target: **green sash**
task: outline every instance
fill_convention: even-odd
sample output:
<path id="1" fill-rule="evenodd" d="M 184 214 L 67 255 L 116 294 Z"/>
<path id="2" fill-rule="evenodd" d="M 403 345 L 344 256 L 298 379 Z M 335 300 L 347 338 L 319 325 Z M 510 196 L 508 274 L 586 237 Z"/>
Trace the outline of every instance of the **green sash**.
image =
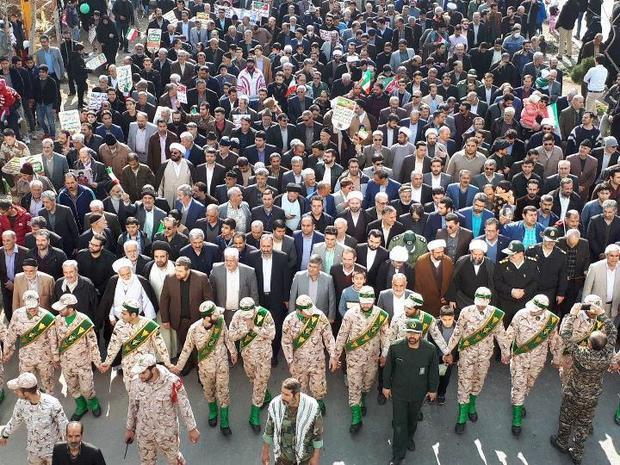
<path id="1" fill-rule="evenodd" d="M 513 355 L 520 355 L 532 351 L 541 344 L 546 341 L 556 327 L 559 321 L 559 317 L 552 313 L 551 312 L 545 323 L 538 333 L 531 337 L 530 339 L 520 346 L 516 345 L 516 341 L 513 343 L 512 350 Z"/>
<path id="2" fill-rule="evenodd" d="M 224 318 L 220 317 L 213 326 L 213 330 L 211 335 L 209 339 L 205 345 L 198 351 L 197 357 L 199 362 L 203 360 L 212 353 L 215 348 L 218 341 L 221 335 L 223 327 L 223 319 Z"/>
<path id="3" fill-rule="evenodd" d="M 367 329 L 363 334 L 352 340 L 347 341 L 345 345 L 345 350 L 348 352 L 356 349 L 364 345 L 375 337 L 378 333 L 383 325 L 388 319 L 388 313 L 381 309 L 375 318 L 373 322 Z"/>
<path id="4" fill-rule="evenodd" d="M 469 336 L 459 341 L 459 350 L 469 348 L 475 345 L 487 337 L 496 327 L 502 320 L 504 312 L 493 306 L 493 312 L 490 317 L 486 320 L 482 326 Z"/>
<path id="5" fill-rule="evenodd" d="M 427 333 L 430 326 L 433 322 L 434 321 L 434 317 L 426 312 L 420 310 L 420 313 L 417 319 L 419 319 L 422 323 L 423 326 L 422 333 L 424 337 Z"/>
<path id="6" fill-rule="evenodd" d="M 24 347 L 30 344 L 36 340 L 48 329 L 55 323 L 55 317 L 49 312 L 45 310 L 43 317 L 24 334 L 20 336 L 20 346 Z"/>
<path id="7" fill-rule="evenodd" d="M 307 341 L 311 336 L 317 325 L 320 319 L 320 314 L 314 314 L 308 318 L 301 332 L 295 337 L 293 341 L 293 345 L 294 349 L 300 349 Z"/>
<path id="8" fill-rule="evenodd" d="M 256 315 L 254 321 L 254 325 L 258 327 L 262 327 L 268 312 L 265 308 L 259 307 Z M 242 338 L 240 342 L 240 347 L 242 351 L 244 349 L 256 338 L 257 334 L 256 332 L 252 330 Z"/>
<path id="9" fill-rule="evenodd" d="M 62 354 L 89 332 L 94 326 L 90 319 L 86 318 L 76 327 L 69 334 L 64 337 L 60 343 L 59 348 L 59 352 Z"/>
<path id="10" fill-rule="evenodd" d="M 122 344 L 122 356 L 128 355 L 134 351 L 138 348 L 153 334 L 159 329 L 159 325 L 153 320 L 150 320 L 133 335 L 131 339 L 126 342 Z"/>

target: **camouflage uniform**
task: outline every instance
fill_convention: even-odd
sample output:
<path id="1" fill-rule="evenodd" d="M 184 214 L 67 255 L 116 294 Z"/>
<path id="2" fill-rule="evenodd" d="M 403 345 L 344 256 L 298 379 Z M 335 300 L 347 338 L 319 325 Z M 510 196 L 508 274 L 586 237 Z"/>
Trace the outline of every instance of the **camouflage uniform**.
<path id="1" fill-rule="evenodd" d="M 503 324 L 500 320 L 488 335 L 475 344 L 459 347 L 458 376 L 458 392 L 459 414 L 456 432 L 461 433 L 468 417 L 472 421 L 477 421 L 478 417 L 476 407 L 476 400 L 483 387 L 494 349 L 493 339 L 496 339 L 503 355 L 508 354 L 508 348 L 505 331 Z M 475 304 L 462 309 L 453 333 L 448 343 L 448 349 L 450 353 L 456 348 L 460 341 L 465 339 L 481 330 L 493 315 L 496 308 L 487 304 L 481 311 Z"/>
<path id="2" fill-rule="evenodd" d="M 369 312 L 365 312 L 360 307 L 349 309 L 345 314 L 336 341 L 336 348 L 333 360 L 338 360 L 347 345 L 366 333 L 368 329 L 372 326 L 380 315 L 384 315 L 385 317 L 376 335 L 362 345 L 355 347 L 348 346 L 346 353 L 348 388 L 348 400 L 352 413 L 352 425 L 351 432 L 355 432 L 354 425 L 362 425 L 361 417 L 365 409 L 365 396 L 370 390 L 377 377 L 379 359 L 388 344 L 388 323 L 387 314 L 377 306 L 373 305 Z"/>
<path id="3" fill-rule="evenodd" d="M 125 388 L 130 391 L 132 379 L 131 370 L 140 355 L 149 353 L 154 355 L 167 366 L 170 366 L 170 358 L 165 344 L 160 334 L 158 328 L 149 335 L 147 340 L 131 352 L 122 357 L 121 365 L 123 369 Z M 118 321 L 115 326 L 107 350 L 107 357 L 103 364 L 110 366 L 123 344 L 131 340 L 138 331 L 143 328 L 146 323 L 153 321 L 140 315 L 138 321 L 134 324 L 126 323 L 122 320 Z"/>
<path id="4" fill-rule="evenodd" d="M 51 341 L 51 346 L 54 362 L 60 362 L 62 372 L 67 385 L 69 395 L 79 404 L 83 401 L 90 402 L 92 408 L 97 404 L 91 364 L 99 367 L 101 363 L 101 357 L 94 329 L 94 325 L 72 345 L 61 352 L 62 341 L 67 337 L 71 337 L 73 331 L 86 321 L 92 323 L 86 315 L 76 311 L 75 318 L 70 324 L 60 315 L 56 316 L 54 325 L 50 330 L 52 334 Z"/>
<path id="5" fill-rule="evenodd" d="M 27 345 L 20 344 L 19 355 L 19 373 L 28 372 L 35 374 L 40 381 L 43 388 L 47 393 L 53 392 L 55 383 L 52 350 L 51 351 L 53 335 L 50 326 L 49 328 Z M 8 328 L 8 333 L 5 342 L 5 356 L 10 357 L 13 353 L 15 349 L 15 344 L 18 338 L 28 333 L 41 319 L 45 315 L 50 313 L 39 306 L 35 317 L 31 317 L 24 306 L 15 310 Z"/>
<path id="6" fill-rule="evenodd" d="M 389 346 L 398 340 L 406 337 L 406 322 L 412 318 L 420 320 L 424 323 L 427 314 L 432 319 L 430 325 L 424 328 L 423 333 L 423 337 L 426 338 L 429 333 L 437 345 L 444 355 L 449 355 L 450 353 L 447 348 L 447 345 L 436 323 L 436 319 L 426 312 L 420 311 L 417 315 L 409 317 L 404 313 L 401 314 L 392 319 L 389 329 L 388 341 L 388 345 L 384 348 L 383 355 L 387 356 Z"/>
<path id="7" fill-rule="evenodd" d="M 137 442 L 141 465 L 156 465 L 157 449 L 161 451 L 169 465 L 185 464 L 185 459 L 180 451 L 179 426 L 177 414 L 181 416 L 188 431 L 196 429 L 196 421 L 185 389 L 181 380 L 167 369 L 160 365 L 155 368 L 159 371 L 159 377 L 156 381 L 142 382 L 138 376 L 134 377 L 132 388 L 130 392 L 126 428 L 136 432 Z"/>
<path id="8" fill-rule="evenodd" d="M 557 329 L 557 323 L 545 340 L 537 345 L 533 349 L 523 352 L 518 348 L 525 347 L 528 342 L 533 340 L 544 329 L 549 318 L 557 319 L 559 318 L 548 310 L 536 311 L 536 309 L 525 308 L 517 311 L 506 332 L 507 344 L 512 344 L 512 357 L 510 362 L 511 380 L 511 401 L 513 408 L 513 434 L 520 434 L 520 429 L 524 402 L 545 365 L 549 349 L 553 355 L 552 363 L 557 364 L 559 360 L 561 341 Z"/>
<path id="9" fill-rule="evenodd" d="M 269 312 L 261 307 L 257 307 L 258 309 L 252 313 L 242 310 L 235 311 L 230 324 L 229 333 L 230 340 L 240 341 L 243 346 L 243 339 L 255 333 L 253 340 L 248 344 L 240 348 L 245 372 L 253 386 L 252 395 L 252 403 L 250 417 L 250 422 L 255 431 L 260 430 L 260 407 L 271 399 L 267 389 L 271 369 L 272 347 L 271 345 L 276 333 L 275 324 L 273 318 Z M 258 310 L 266 312 L 261 326 L 254 324 Z M 251 314 L 252 318 L 246 317 Z M 240 304 L 240 308 L 243 302 L 244 298 Z"/>
<path id="10" fill-rule="evenodd" d="M 27 432 L 27 459 L 29 465 L 51 465 L 54 444 L 64 439 L 68 420 L 59 401 L 50 395 L 41 392 L 41 398 L 39 404 L 31 404 L 28 400 L 18 399 L 15 405 L 12 416 L 2 432 L 3 437 L 9 437 L 18 427 L 21 423 L 25 423 Z"/>
<path id="11" fill-rule="evenodd" d="M 414 267 L 419 257 L 428 251 L 426 237 L 414 233 L 411 231 L 407 231 L 393 237 L 389 245 L 388 250 L 392 250 L 395 246 L 402 246 L 406 248 L 408 252 L 408 264 Z M 404 236 L 410 237 L 411 235 L 415 235 L 415 241 L 406 241 Z"/>
<path id="12" fill-rule="evenodd" d="M 310 337 L 298 348 L 294 348 L 294 342 L 311 316 L 295 312 L 288 315 L 283 322 L 282 333 L 282 350 L 289 366 L 291 375 L 300 381 L 303 393 L 310 393 L 320 404 L 327 394 L 325 356 L 326 350 L 330 358 L 334 358 L 335 340 L 332 333 L 331 326 L 325 314 L 319 310 L 314 308 L 307 312 L 319 316 L 319 320 Z"/>
<path id="13" fill-rule="evenodd" d="M 557 436 L 552 436 L 552 443 L 563 451 L 568 450 L 575 463 L 581 462 L 585 441 L 592 431 L 592 423 L 599 397 L 602 391 L 602 381 L 605 374 L 613 357 L 617 331 L 612 322 L 605 314 L 600 317 L 604 326 L 603 330 L 607 335 L 607 345 L 602 349 L 597 351 L 578 345 L 574 340 L 573 324 L 577 320 L 574 315 L 570 314 L 565 317 L 560 333 L 565 345 L 565 349 L 573 358 L 575 363 L 567 380 L 564 390 L 559 419 L 559 426 Z"/>
<path id="14" fill-rule="evenodd" d="M 572 334 L 569 342 L 577 343 L 582 346 L 587 346 L 587 341 L 590 334 L 596 329 L 603 329 L 603 325 L 601 319 L 589 318 L 583 310 L 578 315 L 574 320 L 572 326 Z M 560 349 L 559 372 L 562 388 L 564 388 L 570 376 L 573 364 L 573 358 L 566 349 L 566 344 L 562 339 Z M 561 334 L 566 325 L 566 317 L 561 322 L 559 333 Z"/>
<path id="15" fill-rule="evenodd" d="M 6 345 L 7 329 L 2 319 L 0 319 L 0 403 L 3 401 L 5 396 L 3 388 L 4 384 L 4 375 L 3 354 L 2 347 Z"/>

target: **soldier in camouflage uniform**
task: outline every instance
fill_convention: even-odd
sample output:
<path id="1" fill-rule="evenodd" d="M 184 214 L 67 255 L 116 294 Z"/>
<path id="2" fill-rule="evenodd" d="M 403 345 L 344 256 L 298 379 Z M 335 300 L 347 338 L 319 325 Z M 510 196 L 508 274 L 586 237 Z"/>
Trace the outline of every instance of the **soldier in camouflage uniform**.
<path id="1" fill-rule="evenodd" d="M 152 353 L 138 355 L 134 361 L 131 370 L 133 386 L 129 394 L 129 399 L 125 439 L 129 443 L 137 436 L 138 447 L 141 465 L 155 465 L 157 460 L 157 451 L 160 450 L 169 465 L 184 465 L 186 462 L 180 450 L 179 425 L 178 414 L 182 419 L 189 433 L 189 439 L 194 445 L 198 442 L 200 435 L 188 397 L 182 381 L 165 367 L 156 364 L 156 358 Z"/>
<path id="2" fill-rule="evenodd" d="M 198 373 L 209 408 L 208 422 L 211 427 L 217 426 L 219 403 L 220 429 L 225 436 L 230 435 L 229 414 L 230 397 L 229 386 L 229 372 L 228 351 L 230 355 L 232 364 L 236 364 L 238 355 L 236 347 L 230 338 L 223 315 L 224 310 L 218 307 L 211 301 L 204 301 L 199 308 L 201 319 L 192 324 L 188 331 L 186 340 L 176 365 L 172 370 L 176 374 L 180 373 L 195 348 L 198 353 Z"/>
<path id="3" fill-rule="evenodd" d="M 37 379 L 35 375 L 29 372 L 24 372 L 19 377 L 8 382 L 7 387 L 15 392 L 18 399 L 14 407 L 12 417 L 0 432 L 0 446 L 6 445 L 8 439 L 21 423 L 25 423 L 27 432 L 27 464 L 32 465 L 51 465 L 54 444 L 64 439 L 68 420 L 59 401 L 51 395 L 40 392 L 37 386 Z"/>
<path id="4" fill-rule="evenodd" d="M 52 335 L 50 329 L 54 323 L 54 317 L 51 313 L 39 306 L 39 294 L 33 290 L 29 290 L 23 293 L 24 306 L 15 310 L 8 328 L 4 351 L 4 364 L 9 361 L 15 349 L 16 338 L 20 338 L 19 361 L 19 373 L 30 372 L 34 374 L 36 370 L 44 390 L 48 393 L 52 393 L 55 385 L 54 376 L 54 368 L 51 347 L 51 341 Z"/>
<path id="5" fill-rule="evenodd" d="M 3 388 L 4 384 L 4 367 L 2 359 L 3 359 L 3 354 L 2 347 L 6 345 L 7 329 L 4 323 L 2 318 L 0 316 L 0 405 L 5 397 L 5 392 Z"/>
<path id="6" fill-rule="evenodd" d="M 504 313 L 496 307 L 490 305 L 492 297 L 491 291 L 485 287 L 481 287 L 476 290 L 473 304 L 462 309 L 455 329 L 448 343 L 448 349 L 450 353 L 458 345 L 459 349 L 458 376 L 458 394 L 459 412 L 455 430 L 458 435 L 464 432 L 467 419 L 475 423 L 478 418 L 476 407 L 476 400 L 483 387 L 490 363 L 490 359 L 494 351 L 493 338 L 498 342 L 502 355 L 502 362 L 508 363 L 508 348 L 505 331 L 502 321 Z M 447 357 L 443 357 L 445 362 Z"/>
<path id="7" fill-rule="evenodd" d="M 107 357 L 100 367 L 100 371 L 105 373 L 118 353 L 122 348 L 122 358 L 121 365 L 123 369 L 125 387 L 129 393 L 132 379 L 131 369 L 140 355 L 148 354 L 157 355 L 166 367 L 171 366 L 168 350 L 159 332 L 159 325 L 154 321 L 139 315 L 140 308 L 137 302 L 131 299 L 123 302 L 122 319 L 116 323 L 108 346 Z"/>
<path id="8" fill-rule="evenodd" d="M 315 307 L 310 297 L 306 295 L 299 295 L 296 300 L 296 311 L 288 315 L 283 322 L 282 337 L 282 349 L 288 364 L 291 375 L 301 382 L 302 392 L 310 394 L 317 400 L 323 416 L 326 410 L 324 400 L 327 393 L 325 370 L 325 350 L 329 355 L 331 361 L 334 357 L 335 341 L 330 324 L 325 314 Z M 333 370 L 337 369 L 337 364 L 330 366 Z"/>
<path id="9" fill-rule="evenodd" d="M 378 367 L 385 365 L 385 358 L 382 354 L 388 345 L 388 313 L 374 305 L 374 289 L 369 286 L 363 286 L 359 292 L 360 303 L 359 307 L 349 309 L 345 314 L 336 341 L 336 351 L 330 362 L 331 367 L 335 366 L 343 351 L 346 351 L 346 356 L 348 383 L 348 398 L 351 409 L 352 417 L 350 432 L 354 433 L 358 432 L 362 425 L 362 417 L 366 411 L 365 399 L 377 377 Z"/>
<path id="10" fill-rule="evenodd" d="M 522 418 L 525 414 L 524 402 L 546 362 L 548 349 L 552 354 L 552 366 L 559 366 L 559 360 L 561 341 L 557 329 L 560 318 L 549 310 L 549 298 L 543 294 L 539 294 L 526 304 L 525 308 L 518 311 L 506 331 L 507 343 L 511 345 L 512 354 L 510 366 L 512 386 L 511 393 L 511 399 L 513 415 L 512 424 L 512 432 L 515 436 L 521 433 Z"/>
<path id="11" fill-rule="evenodd" d="M 426 237 L 416 234 L 412 230 L 408 230 L 393 237 L 388 248 L 390 251 L 397 246 L 402 246 L 406 248 L 408 253 L 408 264 L 414 267 L 419 257 L 428 251 Z"/>
<path id="12" fill-rule="evenodd" d="M 614 372 L 615 373 L 620 373 L 620 351 L 615 354 L 611 364 L 610 371 Z M 614 420 L 616 424 L 620 426 L 620 403 L 619 403 L 615 413 Z"/>
<path id="13" fill-rule="evenodd" d="M 261 460 L 262 465 L 270 465 L 270 446 L 272 446 L 276 465 L 320 465 L 320 452 L 323 446 L 323 422 L 318 403 L 315 399 L 301 392 L 301 384 L 296 378 L 288 378 L 282 383 L 281 394 L 275 397 L 269 405 L 268 416 L 263 437 L 263 444 Z"/>
<path id="14" fill-rule="evenodd" d="M 589 335 L 587 346 L 582 346 L 573 340 L 573 325 L 581 310 L 581 303 L 574 304 L 562 325 L 560 333 L 565 345 L 565 350 L 574 358 L 574 364 L 564 389 L 559 419 L 559 426 L 557 435 L 552 435 L 550 439 L 552 445 L 563 452 L 568 452 L 575 464 L 581 463 L 585 441 L 592 431 L 592 423 L 599 397 L 602 391 L 603 377 L 609 368 L 614 352 L 617 331 L 611 320 L 603 312 L 600 316 L 604 329 L 603 331 L 596 330 Z"/>
<path id="15" fill-rule="evenodd" d="M 260 410 L 263 405 L 267 405 L 272 398 L 267 388 L 271 370 L 272 348 L 271 344 L 275 336 L 275 323 L 269 311 L 263 307 L 257 306 L 251 297 L 244 297 L 240 302 L 238 311 L 234 313 L 230 324 L 229 333 L 230 340 L 240 341 L 240 348 L 245 372 L 253 385 L 251 410 L 250 411 L 249 424 L 255 432 L 260 432 Z"/>
<path id="16" fill-rule="evenodd" d="M 604 311 L 601 298 L 596 295 L 592 294 L 587 296 L 583 299 L 584 306 L 574 320 L 572 327 L 572 336 L 571 341 L 583 347 L 587 346 L 587 342 L 590 335 L 595 330 L 604 331 L 603 320 L 599 317 Z M 565 386 L 570 375 L 573 364 L 573 358 L 563 346 L 560 349 L 561 353 L 559 370 L 560 380 L 563 388 Z M 566 323 L 565 318 L 560 325 L 560 334 L 562 333 L 563 327 Z"/>
<path id="17" fill-rule="evenodd" d="M 60 297 L 59 301 L 53 304 L 52 308 L 59 313 L 52 328 L 51 348 L 55 365 L 59 363 L 66 383 L 69 395 L 73 398 L 76 404 L 76 409 L 71 418 L 72 421 L 78 421 L 90 410 L 95 417 L 99 417 L 101 413 L 100 405 L 95 393 L 91 363 L 99 368 L 101 362 L 101 358 L 93 323 L 86 315 L 75 310 L 75 305 L 79 302 L 73 294 L 65 294 Z"/>

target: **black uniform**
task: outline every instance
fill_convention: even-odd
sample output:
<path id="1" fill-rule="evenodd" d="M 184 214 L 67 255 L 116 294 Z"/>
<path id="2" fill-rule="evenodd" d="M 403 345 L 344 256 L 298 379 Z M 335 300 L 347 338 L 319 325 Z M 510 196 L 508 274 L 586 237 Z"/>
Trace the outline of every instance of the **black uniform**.
<path id="1" fill-rule="evenodd" d="M 567 270 L 567 255 L 565 251 L 556 246 L 547 258 L 543 252 L 542 244 L 536 244 L 528 249 L 526 253 L 528 256 L 536 258 L 540 275 L 538 281 L 538 292 L 546 295 L 549 299 L 551 311 L 555 308 L 555 302 L 556 296 L 560 296 L 565 297 L 568 285 Z"/>
<path id="2" fill-rule="evenodd" d="M 412 440 L 417 427 L 418 415 L 427 392 L 437 392 L 439 382 L 438 357 L 434 345 L 421 338 L 419 347 L 415 349 L 409 348 L 407 340 L 403 339 L 390 346 L 384 369 L 384 387 L 392 390 L 393 418 L 393 458 L 398 459 L 404 458 L 408 444 Z"/>
<path id="3" fill-rule="evenodd" d="M 496 267 L 495 276 L 495 289 L 498 295 L 499 308 L 505 312 L 504 325 L 507 327 L 518 310 L 525 307 L 525 303 L 533 298 L 538 289 L 538 282 L 540 276 L 535 258 L 526 256 L 522 265 L 517 269 L 515 265 L 507 258 L 499 262 Z M 515 299 L 511 294 L 512 289 L 524 289 L 524 296 L 520 299 Z"/>

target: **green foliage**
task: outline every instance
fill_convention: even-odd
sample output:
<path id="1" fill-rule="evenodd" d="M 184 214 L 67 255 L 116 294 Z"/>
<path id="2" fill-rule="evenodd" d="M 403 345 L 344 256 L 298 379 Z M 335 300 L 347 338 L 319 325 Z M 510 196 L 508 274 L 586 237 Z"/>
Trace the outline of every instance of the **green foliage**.
<path id="1" fill-rule="evenodd" d="M 569 69 L 569 74 L 572 81 L 576 84 L 580 84 L 583 82 L 583 78 L 589 69 L 595 66 L 594 57 L 589 57 L 584 59 L 578 64 Z"/>

